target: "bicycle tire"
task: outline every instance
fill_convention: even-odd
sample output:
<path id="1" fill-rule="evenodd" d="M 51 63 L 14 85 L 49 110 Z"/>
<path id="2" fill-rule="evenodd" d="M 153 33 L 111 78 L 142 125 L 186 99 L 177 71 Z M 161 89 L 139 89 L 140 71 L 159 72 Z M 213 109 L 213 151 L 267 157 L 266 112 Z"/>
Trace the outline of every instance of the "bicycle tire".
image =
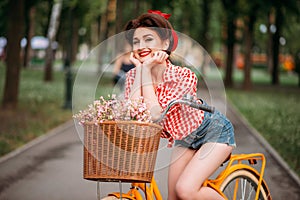
<path id="1" fill-rule="evenodd" d="M 114 196 L 108 196 L 101 199 L 102 200 L 118 200 L 121 199 Z M 131 199 L 125 198 L 121 198 L 124 200 L 129 200 Z"/>
<path id="2" fill-rule="evenodd" d="M 245 169 L 241 169 L 235 171 L 228 175 L 220 185 L 220 189 L 228 199 L 228 200 L 233 199 L 234 193 L 234 188 L 237 180 L 238 182 L 238 188 L 239 188 L 236 195 L 236 199 L 244 200 L 245 199 L 253 200 L 255 199 L 256 191 L 258 185 L 258 181 L 259 181 L 256 173 Z M 270 198 L 269 193 L 264 185 L 264 183 L 262 183 L 262 185 L 260 189 L 259 200 L 269 200 Z"/>

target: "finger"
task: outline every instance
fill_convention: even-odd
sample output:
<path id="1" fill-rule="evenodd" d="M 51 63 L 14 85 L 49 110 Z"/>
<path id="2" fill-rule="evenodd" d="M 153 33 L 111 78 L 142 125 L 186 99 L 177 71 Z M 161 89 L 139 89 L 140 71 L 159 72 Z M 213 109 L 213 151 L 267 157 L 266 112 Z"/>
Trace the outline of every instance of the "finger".
<path id="1" fill-rule="evenodd" d="M 157 59 L 159 62 L 163 62 L 164 61 L 168 58 L 168 54 L 167 53 L 163 51 L 159 51 L 158 53 L 157 51 Z"/>
<path id="2" fill-rule="evenodd" d="M 134 53 L 132 51 L 130 54 L 130 60 L 133 61 L 137 59 L 134 57 Z"/>
<path id="3" fill-rule="evenodd" d="M 163 59 L 166 60 L 169 58 L 169 54 L 165 52 L 164 53 L 163 51 L 164 55 Z"/>
<path id="4" fill-rule="evenodd" d="M 130 57 L 130 61 L 136 66 L 138 66 L 140 64 L 139 60 L 134 57 L 134 53 L 132 52 L 131 51 Z"/>

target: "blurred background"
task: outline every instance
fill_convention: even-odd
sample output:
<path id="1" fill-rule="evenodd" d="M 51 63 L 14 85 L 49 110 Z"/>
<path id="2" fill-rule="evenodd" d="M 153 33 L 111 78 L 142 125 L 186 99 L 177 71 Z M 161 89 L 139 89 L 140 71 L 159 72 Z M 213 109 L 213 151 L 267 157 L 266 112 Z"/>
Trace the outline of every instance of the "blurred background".
<path id="1" fill-rule="evenodd" d="M 19 147 L 50 129 L 66 121 L 71 119 L 72 85 L 76 71 L 92 49 L 108 38 L 123 31 L 123 28 L 127 21 L 151 9 L 171 14 L 170 21 L 176 31 L 186 34 L 202 45 L 212 58 L 222 74 L 227 95 L 230 101 L 245 117 L 270 143 L 299 175 L 300 171 L 300 128 L 299 124 L 300 118 L 299 106 L 300 92 L 300 1 L 296 0 L 253 0 L 249 1 L 243 0 L 120 0 L 2 0 L 0 4 L 0 115 L 0 156 L 5 154 Z M 113 87 L 113 80 L 109 77 L 103 81 L 106 87 Z M 100 60 L 106 59 L 100 55 Z M 104 69 L 99 66 L 99 72 Z"/>

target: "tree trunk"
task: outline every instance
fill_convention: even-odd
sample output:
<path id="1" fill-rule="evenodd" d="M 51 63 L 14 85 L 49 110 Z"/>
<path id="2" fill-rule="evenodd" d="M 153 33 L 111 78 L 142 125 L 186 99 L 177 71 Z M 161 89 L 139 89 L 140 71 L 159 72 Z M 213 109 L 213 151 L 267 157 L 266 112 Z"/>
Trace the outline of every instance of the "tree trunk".
<path id="1" fill-rule="evenodd" d="M 280 7 L 279 6 L 276 10 L 276 17 L 275 22 L 276 30 L 274 34 L 273 35 L 273 55 L 273 59 L 272 76 L 272 85 L 279 85 L 279 40 L 281 32 L 282 20 L 283 17 L 282 12 Z"/>
<path id="2" fill-rule="evenodd" d="M 209 0 L 205 0 L 203 1 L 202 12 L 202 30 L 200 34 L 201 39 L 201 44 L 207 52 L 210 52 L 210 49 L 209 44 L 210 44 L 208 35 L 210 20 L 211 11 L 210 7 L 211 1 Z"/>
<path id="3" fill-rule="evenodd" d="M 222 0 L 223 5 L 226 12 L 227 30 L 226 46 L 227 50 L 226 63 L 225 80 L 224 82 L 225 86 L 232 87 L 233 85 L 233 75 L 232 77 L 233 70 L 234 52 L 234 48 L 236 37 L 235 39 L 236 26 L 235 22 L 237 17 L 237 10 L 236 6 L 237 2 L 236 0 Z"/>
<path id="4" fill-rule="evenodd" d="M 134 3 L 135 4 L 134 13 L 136 13 L 136 14 L 140 12 L 140 6 L 141 8 L 140 4 L 140 0 L 135 0 Z"/>
<path id="5" fill-rule="evenodd" d="M 72 46 L 71 60 L 71 64 L 72 64 L 76 61 L 78 49 L 79 37 L 78 33 L 79 27 L 79 19 L 77 17 L 73 17 L 72 24 L 72 40 L 71 38 Z M 73 16 L 75 16 L 74 12 L 73 11 Z"/>
<path id="6" fill-rule="evenodd" d="M 24 0 L 11 0 L 9 3 L 8 31 L 7 55 L 6 72 L 6 76 L 4 89 L 3 100 L 2 105 L 4 109 L 14 109 L 17 107 L 18 101 L 19 84 L 20 78 L 21 60 L 20 53 L 21 49 L 20 44 L 21 38 L 23 37 L 24 19 Z"/>
<path id="7" fill-rule="evenodd" d="M 31 40 L 34 35 L 35 29 L 35 18 L 36 10 L 35 6 L 31 6 L 33 7 L 30 7 L 28 15 L 26 18 L 28 18 L 27 21 L 27 30 L 26 32 L 27 44 L 25 48 L 24 55 L 24 61 L 23 66 L 26 67 L 29 65 L 33 52 L 31 45 Z"/>
<path id="8" fill-rule="evenodd" d="M 228 20 L 227 25 L 227 54 L 226 63 L 226 67 L 225 82 L 224 80 L 225 86 L 232 87 L 233 85 L 233 76 L 232 78 L 233 70 L 234 53 L 235 35 L 236 26 L 235 23 L 234 18 L 230 17 L 228 17 L 227 20 Z"/>
<path id="9" fill-rule="evenodd" d="M 55 39 L 59 24 L 59 19 L 61 11 L 62 5 L 62 0 L 57 0 L 53 6 L 51 15 L 50 22 L 48 30 L 47 39 L 48 37 L 49 44 L 46 50 L 46 61 L 45 66 L 44 81 L 52 81 L 53 79 L 52 73 L 53 59 L 53 53 L 52 44 Z"/>
<path id="10" fill-rule="evenodd" d="M 267 34 L 268 34 L 267 47 L 267 62 L 268 72 L 271 74 L 273 66 L 273 48 L 272 50 L 273 46 L 273 34 L 270 29 L 271 25 L 274 24 L 274 16 L 273 12 L 270 11 L 268 15 Z"/>
<path id="11" fill-rule="evenodd" d="M 100 37 L 100 42 L 102 42 L 107 38 L 108 34 L 108 6 L 109 2 L 106 7 L 106 11 L 101 15 L 100 28 L 100 34 L 99 39 Z M 103 64 L 103 55 L 99 55 L 98 58 L 98 73 L 101 74 L 103 70 L 102 68 Z M 101 47 L 101 49 L 104 48 L 104 49 L 107 48 L 103 45 L 107 44 L 104 42 Z"/>
<path id="12" fill-rule="evenodd" d="M 244 77 L 244 81 L 243 86 L 245 90 L 249 90 L 252 88 L 251 75 L 251 71 L 252 61 L 251 57 L 252 53 L 253 37 L 254 24 L 256 20 L 255 14 L 253 11 L 253 14 L 250 14 L 246 28 L 245 41 L 245 60 Z"/>
<path id="13" fill-rule="evenodd" d="M 296 53 L 294 57 L 295 61 L 295 71 L 298 75 L 298 86 L 300 89 L 300 50 L 296 51 Z"/>
<path id="14" fill-rule="evenodd" d="M 90 25 L 90 30 L 91 28 L 90 35 L 90 45 L 93 47 L 97 46 L 100 43 L 98 43 L 100 39 L 100 33 L 99 28 L 100 30 L 99 26 L 100 26 L 98 22 L 92 22 Z"/>
<path id="15" fill-rule="evenodd" d="M 124 1 L 122 0 L 117 0 L 116 5 L 117 3 L 116 13 L 117 11 L 116 18 L 116 32 L 118 33 L 122 32 L 124 27 L 123 20 L 123 15 L 124 5 Z"/>
<path id="16" fill-rule="evenodd" d="M 113 36 L 116 32 L 116 22 L 115 24 L 116 18 L 116 12 L 117 4 L 116 0 L 110 0 L 109 2 L 108 0 L 107 12 L 107 16 L 108 32 L 108 37 L 109 37 Z"/>
<path id="17" fill-rule="evenodd" d="M 124 31 L 124 29 L 125 23 L 123 19 L 124 1 L 122 0 L 117 0 L 116 5 L 117 3 L 116 12 L 116 33 L 118 34 Z M 124 48 L 125 42 L 126 42 L 125 37 L 121 39 L 123 40 L 119 40 L 119 42 L 116 42 L 115 47 L 116 51 L 117 50 L 116 54 L 122 53 Z M 124 34 L 119 34 L 122 35 L 124 36 Z"/>
<path id="18" fill-rule="evenodd" d="M 100 34 L 99 39 L 100 37 L 100 42 L 101 42 L 107 38 L 108 30 L 107 16 L 107 12 L 106 12 L 101 15 L 100 28 Z"/>

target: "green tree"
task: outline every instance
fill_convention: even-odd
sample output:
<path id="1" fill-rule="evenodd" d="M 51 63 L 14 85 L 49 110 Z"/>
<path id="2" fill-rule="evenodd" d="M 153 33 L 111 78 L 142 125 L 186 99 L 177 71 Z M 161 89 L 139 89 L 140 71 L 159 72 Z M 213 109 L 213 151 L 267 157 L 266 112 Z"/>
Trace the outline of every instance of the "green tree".
<path id="1" fill-rule="evenodd" d="M 211 14 L 211 6 L 213 2 L 214 1 L 208 0 L 203 0 L 201 5 L 200 7 L 201 13 L 200 11 L 201 17 L 201 25 L 202 25 L 199 32 L 199 41 L 206 51 L 210 52 L 211 46 L 210 48 L 210 43 L 211 43 L 209 30 L 211 21 L 210 22 Z"/>
<path id="2" fill-rule="evenodd" d="M 24 30 L 24 0 L 10 0 L 8 6 L 9 13 L 8 17 L 7 46 L 6 74 L 4 90 L 2 106 L 6 109 L 16 109 L 18 102 L 18 96 L 20 76 L 21 64 L 20 49 L 21 51 L 20 42 L 23 36 Z"/>
<path id="3" fill-rule="evenodd" d="M 25 31 L 24 36 L 27 40 L 27 43 L 24 49 L 23 62 L 23 66 L 26 67 L 28 66 L 33 53 L 32 51 L 31 42 L 30 42 L 32 38 L 35 34 L 36 24 L 35 17 L 36 19 L 36 5 L 38 2 L 38 0 L 27 0 L 25 3 Z"/>
<path id="4" fill-rule="evenodd" d="M 279 41 L 282 34 L 282 32 L 284 25 L 289 25 L 289 21 L 287 21 L 285 17 L 287 12 L 289 12 L 299 16 L 299 1 L 291 0 L 283 1 L 285 2 L 278 0 L 269 0 L 270 10 L 270 14 L 274 16 L 274 20 L 273 24 L 271 24 L 273 28 L 270 35 L 271 39 L 270 51 L 272 51 L 268 54 L 271 56 L 272 62 L 270 62 L 271 66 L 270 66 L 272 78 L 272 85 L 278 85 L 279 83 L 279 57 L 280 49 L 279 51 L 280 45 Z"/>
<path id="5" fill-rule="evenodd" d="M 9 11 L 8 8 L 8 4 L 9 0 L 4 0 L 0 1 L 0 18 L 2 19 L 6 19 L 8 15 Z M 0 36 L 5 36 L 6 38 L 7 34 L 7 24 L 8 26 L 7 20 L 1 20 L 0 23 Z"/>
<path id="6" fill-rule="evenodd" d="M 238 16 L 238 13 L 237 0 L 222 0 L 223 5 L 224 7 L 226 18 L 226 53 L 227 51 L 226 59 L 226 63 L 225 82 L 224 80 L 225 85 L 230 87 L 233 86 L 233 71 L 234 51 L 234 47 L 236 40 L 235 36 L 236 28 L 236 20 Z"/>
<path id="7" fill-rule="evenodd" d="M 298 73 L 298 87 L 300 87 L 300 49 L 299 51 L 295 53 L 294 57 L 295 61 L 295 72 Z"/>
<path id="8" fill-rule="evenodd" d="M 52 78 L 53 59 L 53 52 L 52 43 L 55 41 L 58 28 L 60 21 L 60 17 L 62 5 L 62 0 L 56 0 L 52 8 L 49 26 L 48 29 L 47 37 L 49 42 L 49 44 L 46 50 L 46 56 L 45 61 L 46 59 L 45 67 L 44 80 L 47 81 L 52 81 L 53 77 Z"/>
<path id="9" fill-rule="evenodd" d="M 252 50 L 255 38 L 254 37 L 254 32 L 255 24 L 257 20 L 257 17 L 259 13 L 262 9 L 264 4 L 262 1 L 258 0 L 254 0 L 250 1 L 240 1 L 240 5 L 239 6 L 242 11 L 242 16 L 244 23 L 244 49 L 245 54 L 244 61 L 244 76 L 243 87 L 246 91 L 252 88 L 251 73 L 251 69 L 253 64 L 251 59 L 252 55 Z"/>
<path id="10" fill-rule="evenodd" d="M 283 23 L 283 15 L 280 3 L 276 3 L 275 6 L 275 25 L 276 29 L 272 36 L 272 59 L 273 57 L 272 65 L 273 63 L 272 70 L 272 84 L 274 85 L 278 85 L 279 83 L 279 42 L 281 31 L 281 30 Z"/>

